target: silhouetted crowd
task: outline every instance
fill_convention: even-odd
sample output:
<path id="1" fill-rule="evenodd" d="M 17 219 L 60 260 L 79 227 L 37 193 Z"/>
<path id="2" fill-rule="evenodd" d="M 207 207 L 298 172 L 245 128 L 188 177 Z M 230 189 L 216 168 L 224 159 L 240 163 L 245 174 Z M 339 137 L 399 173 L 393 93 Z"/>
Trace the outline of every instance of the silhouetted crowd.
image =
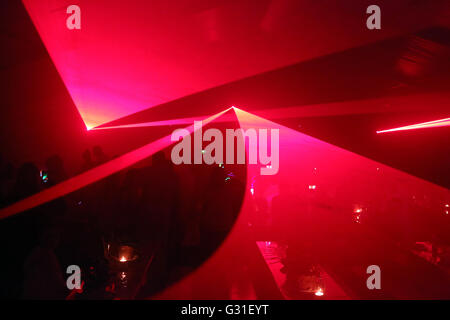
<path id="1" fill-rule="evenodd" d="M 65 268 L 73 264 L 81 267 L 84 284 L 78 299 L 104 299 L 117 298 L 114 280 L 118 273 L 118 251 L 121 246 L 134 249 L 138 258 L 146 267 L 138 271 L 142 280 L 135 291 L 125 298 L 142 298 L 151 297 L 200 265 L 221 245 L 235 223 L 244 199 L 246 175 L 246 166 L 202 165 L 174 165 L 161 150 L 150 158 L 46 203 L 0 220 L 1 265 L 0 298 L 60 299 L 73 298 L 73 292 L 67 289 Z M 349 270 L 346 255 L 357 265 L 363 264 L 375 254 L 385 255 L 384 248 L 400 245 L 442 266 L 449 266 L 448 250 L 449 242 L 443 204 L 429 199 L 401 197 L 394 192 L 382 190 L 364 205 L 354 206 L 350 185 L 334 190 L 319 186 L 307 186 L 295 180 L 293 184 L 268 181 L 259 191 L 259 183 L 249 186 L 253 208 L 243 223 L 252 227 L 252 235 L 242 232 L 244 239 L 235 245 L 245 252 L 246 243 L 269 239 L 288 249 L 282 261 L 287 284 L 291 284 L 294 289 L 300 275 L 317 274 L 317 264 L 328 265 L 344 274 Z M 47 190 L 51 191 L 69 178 L 61 156 L 49 156 L 42 169 L 29 161 L 16 168 L 12 163 L 0 158 L 0 209 Z M 100 146 L 83 151 L 78 178 L 99 170 L 110 161 L 121 162 L 120 158 L 107 156 Z M 226 265 L 221 261 L 209 266 L 211 278 L 204 280 L 226 288 Z M 240 261 L 239 254 L 232 253 L 229 260 Z M 273 186 L 279 189 L 269 196 Z M 348 200 L 341 200 L 347 194 Z"/>
<path id="2" fill-rule="evenodd" d="M 70 265 L 80 265 L 85 280 L 82 297 L 91 298 L 114 298 L 113 294 L 106 289 L 111 279 L 112 269 L 107 250 L 111 246 L 129 245 L 135 248 L 140 257 L 153 257 L 150 268 L 145 269 L 147 282 L 142 284 L 139 295 L 143 297 L 151 296 L 174 281 L 173 271 L 179 267 L 195 268 L 214 252 L 232 227 L 239 212 L 244 192 L 244 174 L 229 171 L 222 165 L 175 166 L 161 151 L 144 161 L 54 200 L 4 219 L 0 223 L 0 236 L 2 255 L 0 270 L 4 276 L 0 281 L 0 297 L 44 299 L 52 298 L 65 299 L 71 294 L 65 283 L 67 276 L 65 268 Z M 32 163 L 25 163 L 18 168 L 2 159 L 0 163 L 0 207 L 2 208 L 57 185 L 68 179 L 63 160 L 57 154 L 47 159 L 42 170 Z M 100 169 L 100 166 L 111 160 L 100 146 L 83 152 L 80 173 Z"/>

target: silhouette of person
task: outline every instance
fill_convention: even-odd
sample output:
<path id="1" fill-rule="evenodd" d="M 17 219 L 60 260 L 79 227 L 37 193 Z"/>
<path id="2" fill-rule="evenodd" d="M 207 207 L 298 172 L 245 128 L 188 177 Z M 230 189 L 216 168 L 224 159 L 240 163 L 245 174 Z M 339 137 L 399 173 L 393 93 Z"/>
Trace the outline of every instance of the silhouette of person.
<path id="1" fill-rule="evenodd" d="M 88 149 L 87 149 L 83 152 L 82 156 L 83 162 L 81 169 L 82 172 L 84 172 L 93 168 L 95 165 L 94 161 L 92 160 L 91 151 Z"/>
<path id="2" fill-rule="evenodd" d="M 40 191 L 41 187 L 41 183 L 38 169 L 33 163 L 29 162 L 24 164 L 19 168 L 15 185 L 13 189 L 12 200 L 14 202 L 22 199 Z"/>
<path id="3" fill-rule="evenodd" d="M 41 214 L 41 207 L 9 217 L 1 222 L 0 241 L 3 245 L 3 249 L 2 254 L 8 263 L 0 265 L 2 274 L 8 274 L 7 278 L 1 286 L 3 292 L 7 292 L 7 296 L 12 297 L 19 297 L 23 279 L 22 268 L 25 258 L 36 242 L 36 232 L 40 224 Z M 17 173 L 17 177 L 14 185 L 13 190 L 8 202 L 11 203 L 19 201 L 40 191 L 41 185 L 38 168 L 32 163 L 28 162 L 20 166 Z"/>
<path id="4" fill-rule="evenodd" d="M 99 165 L 104 163 L 108 161 L 108 158 L 103 151 L 103 149 L 99 146 L 94 146 L 93 149 L 94 161 L 95 165 Z"/>
<path id="5" fill-rule="evenodd" d="M 179 204 L 179 183 L 171 162 L 165 158 L 164 154 L 161 150 L 152 156 L 152 165 L 142 171 L 143 181 L 141 212 L 141 235 L 146 236 L 142 241 L 146 243 L 148 247 L 153 247 L 155 254 L 152 266 L 146 278 L 151 279 L 143 288 L 141 292 L 148 296 L 152 294 L 164 287 L 168 280 L 170 271 L 173 265 L 176 242 L 175 227 L 175 219 Z"/>
<path id="6" fill-rule="evenodd" d="M 11 194 L 12 193 L 15 182 L 14 177 L 15 179 L 15 169 L 12 163 L 11 162 L 7 162 L 1 170 L 0 168 L 0 207 L 2 207 L 6 205 L 8 198 Z"/>
<path id="7" fill-rule="evenodd" d="M 39 244 L 33 250 L 26 260 L 24 266 L 24 287 L 23 298 L 28 299 L 64 299 L 69 293 L 66 286 L 61 268 L 55 252 L 57 246 L 59 241 L 59 231 L 54 228 L 46 228 L 41 234 L 39 238 Z"/>
<path id="8" fill-rule="evenodd" d="M 47 159 L 46 164 L 48 175 L 48 179 L 45 185 L 46 188 L 49 188 L 67 179 L 67 175 L 65 171 L 63 161 L 59 155 L 53 155 Z M 45 204 L 44 204 L 43 208 L 45 211 L 44 217 L 48 220 L 53 220 L 58 218 L 66 213 L 67 207 L 66 201 L 64 197 L 61 197 Z"/>
<path id="9" fill-rule="evenodd" d="M 46 160 L 46 166 L 48 173 L 48 180 L 47 185 L 49 186 L 53 186 L 67 179 L 67 175 L 64 168 L 64 164 L 63 161 L 59 155 L 53 155 Z"/>
<path id="10" fill-rule="evenodd" d="M 234 222 L 233 209 L 233 202 L 230 198 L 230 191 L 225 181 L 226 177 L 224 169 L 219 167 L 213 167 L 208 187 L 204 199 L 200 223 L 201 243 L 207 255 L 213 252 L 225 238 L 231 227 Z"/>

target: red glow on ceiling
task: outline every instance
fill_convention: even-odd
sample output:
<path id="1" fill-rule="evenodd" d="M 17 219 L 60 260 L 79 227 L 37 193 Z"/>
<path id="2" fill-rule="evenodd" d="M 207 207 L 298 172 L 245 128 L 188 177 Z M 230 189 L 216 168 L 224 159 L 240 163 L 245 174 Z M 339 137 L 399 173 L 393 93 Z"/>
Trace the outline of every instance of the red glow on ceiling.
<path id="1" fill-rule="evenodd" d="M 69 30 L 66 25 L 68 1 L 62 0 L 44 1 L 40 0 L 23 0 L 24 5 L 88 129 L 185 96 L 257 74 L 383 39 L 423 28 L 432 22 L 425 19 L 417 19 L 413 16 L 421 14 L 419 9 L 410 9 L 408 18 L 396 23 L 396 29 L 385 29 L 368 37 L 364 24 L 365 9 L 359 6 L 339 5 L 319 9 L 313 1 L 277 1 L 261 0 L 256 7 L 253 1 L 196 1 L 186 0 L 172 1 L 160 0 L 150 1 L 130 0 L 126 2 L 105 0 L 87 1 L 77 1 L 81 11 L 81 30 Z M 408 0 L 397 0 L 394 6 L 391 1 L 381 0 L 384 9 L 396 12 L 398 5 Z M 340 33 L 329 32 L 339 25 Z"/>

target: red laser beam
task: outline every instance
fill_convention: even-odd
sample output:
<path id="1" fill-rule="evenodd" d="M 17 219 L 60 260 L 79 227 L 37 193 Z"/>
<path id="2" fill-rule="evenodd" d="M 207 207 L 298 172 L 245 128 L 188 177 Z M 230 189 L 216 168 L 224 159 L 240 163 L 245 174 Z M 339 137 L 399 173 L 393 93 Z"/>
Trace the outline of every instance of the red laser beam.
<path id="1" fill-rule="evenodd" d="M 2 219 L 33 208 L 73 192 L 102 179 L 128 167 L 142 160 L 147 158 L 158 151 L 174 143 L 171 140 L 171 135 L 167 135 L 142 147 L 125 154 L 108 162 L 65 181 L 31 196 L 17 202 L 7 207 L 0 210 L 0 219 Z M 202 121 L 204 126 L 226 112 L 231 109 L 229 108 Z M 185 128 L 191 133 L 194 132 L 194 124 Z"/>
<path id="2" fill-rule="evenodd" d="M 90 129 L 91 131 L 100 130 L 118 129 L 135 128 L 151 127 L 164 126 L 171 126 L 187 124 L 194 123 L 194 121 L 198 121 L 203 120 L 208 118 L 208 116 L 203 116 L 175 119 L 156 121 L 150 122 L 136 123 L 120 125 L 112 126 L 105 126 L 97 127 Z M 236 120 L 228 114 L 224 114 L 224 115 L 217 119 L 216 118 L 216 122 L 226 122 Z"/>
<path id="3" fill-rule="evenodd" d="M 436 127 L 449 126 L 450 124 L 450 118 L 447 118 L 443 119 L 420 123 L 412 125 L 404 126 L 401 127 L 384 130 L 377 131 L 377 134 L 384 133 L 399 131 L 412 130 L 417 129 L 432 128 Z"/>
<path id="4" fill-rule="evenodd" d="M 237 108 L 234 108 L 241 127 L 245 130 L 249 128 L 264 128 L 279 129 L 279 152 L 280 156 L 279 163 L 280 169 L 277 180 L 285 181 L 295 185 L 303 183 L 306 190 L 309 184 L 316 185 L 318 191 L 323 184 L 330 186 L 350 188 L 362 197 L 365 197 L 379 193 L 374 187 L 380 182 L 380 175 L 383 183 L 408 185 L 406 192 L 441 192 L 448 197 L 448 190 L 432 183 L 364 157 L 307 135 Z M 376 180 L 376 184 L 371 185 L 366 182 Z M 257 185 L 254 190 L 257 192 Z"/>

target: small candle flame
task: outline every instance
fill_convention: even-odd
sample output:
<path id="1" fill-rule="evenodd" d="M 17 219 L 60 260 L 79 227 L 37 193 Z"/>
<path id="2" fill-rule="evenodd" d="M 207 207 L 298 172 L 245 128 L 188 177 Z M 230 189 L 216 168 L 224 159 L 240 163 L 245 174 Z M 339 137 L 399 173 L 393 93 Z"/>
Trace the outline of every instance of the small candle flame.
<path id="1" fill-rule="evenodd" d="M 315 292 L 316 297 L 317 296 L 323 296 L 324 294 L 323 290 L 320 288 Z"/>
<path id="2" fill-rule="evenodd" d="M 126 256 L 122 256 L 120 259 L 120 262 L 125 262 L 128 260 L 124 257 Z"/>

